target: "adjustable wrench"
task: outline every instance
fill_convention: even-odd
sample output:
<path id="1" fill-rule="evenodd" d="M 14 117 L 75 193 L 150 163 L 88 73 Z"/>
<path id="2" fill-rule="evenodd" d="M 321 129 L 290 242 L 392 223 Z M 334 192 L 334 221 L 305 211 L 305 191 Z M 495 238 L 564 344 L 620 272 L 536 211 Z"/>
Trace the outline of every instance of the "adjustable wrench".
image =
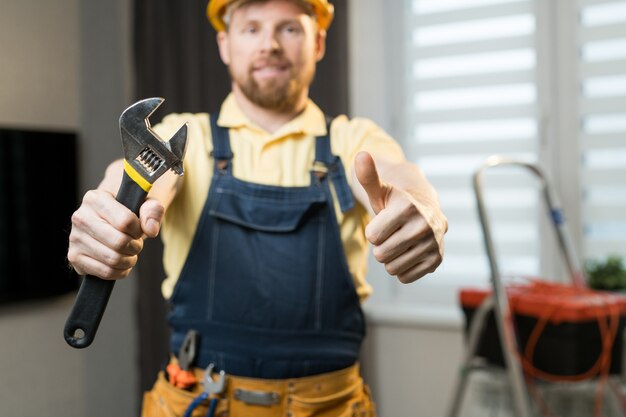
<path id="1" fill-rule="evenodd" d="M 164 142 L 151 130 L 149 117 L 160 105 L 165 100 L 161 98 L 150 98 L 139 101 L 127 108 L 120 117 L 119 123 L 124 153 L 124 171 L 122 181 L 115 199 L 135 213 L 139 215 L 139 209 L 152 185 L 161 175 L 169 169 L 179 175 L 183 175 L 183 160 L 187 143 L 187 124 L 183 125 L 168 142 Z M 85 348 L 92 343 L 107 304 L 115 282 L 88 275 L 84 277 L 73 307 L 64 327 L 64 338 L 69 345 L 75 348 Z"/>

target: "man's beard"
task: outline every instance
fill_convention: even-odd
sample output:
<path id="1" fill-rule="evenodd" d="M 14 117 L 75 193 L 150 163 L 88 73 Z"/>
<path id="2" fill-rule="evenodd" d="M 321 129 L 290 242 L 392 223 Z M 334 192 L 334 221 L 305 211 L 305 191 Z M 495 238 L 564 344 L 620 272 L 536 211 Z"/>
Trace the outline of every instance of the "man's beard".
<path id="1" fill-rule="evenodd" d="M 287 112 L 294 109 L 300 100 L 302 91 L 309 86 L 312 81 L 315 72 L 303 70 L 300 74 L 294 74 L 291 65 L 289 65 L 290 76 L 287 81 L 280 79 L 267 80 L 262 86 L 253 78 L 253 64 L 247 71 L 247 77 L 237 77 L 229 67 L 231 77 L 246 97 L 253 103 L 265 109 L 281 112 Z M 284 64 L 284 61 L 279 58 L 271 58 L 268 60 L 279 65 Z"/>

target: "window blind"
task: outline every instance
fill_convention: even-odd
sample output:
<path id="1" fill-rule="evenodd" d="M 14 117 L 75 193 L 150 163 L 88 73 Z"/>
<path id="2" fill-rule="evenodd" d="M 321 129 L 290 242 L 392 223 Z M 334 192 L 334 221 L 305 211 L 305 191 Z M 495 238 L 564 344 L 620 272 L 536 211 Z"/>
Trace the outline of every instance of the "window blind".
<path id="1" fill-rule="evenodd" d="M 450 226 L 447 236 L 445 261 L 437 272 L 416 285 L 404 287 L 396 293 L 398 299 L 432 304 L 455 305 L 459 286 L 488 284 L 489 274 L 471 182 L 473 174 L 489 155 L 500 154 L 535 162 L 539 151 L 537 98 L 536 27 L 535 4 L 530 0 L 412 0 L 410 17 L 411 40 L 408 52 L 411 62 L 407 75 L 408 95 L 406 106 L 407 155 L 421 167 L 437 189 Z M 499 260 L 504 274 L 539 274 L 541 248 L 538 221 L 538 195 L 533 178 L 523 172 L 498 168 L 487 174 L 485 184 L 486 194 Z"/>
<path id="2" fill-rule="evenodd" d="M 611 254 L 626 255 L 626 1 L 578 1 L 580 23 L 578 33 L 579 48 L 580 106 L 580 173 L 582 181 L 583 253 L 586 259 L 601 259 Z"/>
<path id="3" fill-rule="evenodd" d="M 605 258 L 613 253 L 626 257 L 626 0 L 404 0 L 402 38 L 405 45 L 396 54 L 402 54 L 403 72 L 400 110 L 393 116 L 402 121 L 400 136 L 408 157 L 422 168 L 438 190 L 443 208 L 449 219 L 445 258 L 441 268 L 415 285 L 403 286 L 390 280 L 389 290 L 374 292 L 383 294 L 383 302 L 440 307 L 458 306 L 459 287 L 488 284 L 490 273 L 484 248 L 471 181 L 475 171 L 489 155 L 498 154 L 540 163 L 551 178 L 553 189 L 563 204 L 565 217 L 582 260 Z M 535 177 L 521 170 L 496 168 L 488 171 L 485 180 L 486 198 L 500 266 L 504 275 L 562 276 L 562 263 L 541 202 Z"/>

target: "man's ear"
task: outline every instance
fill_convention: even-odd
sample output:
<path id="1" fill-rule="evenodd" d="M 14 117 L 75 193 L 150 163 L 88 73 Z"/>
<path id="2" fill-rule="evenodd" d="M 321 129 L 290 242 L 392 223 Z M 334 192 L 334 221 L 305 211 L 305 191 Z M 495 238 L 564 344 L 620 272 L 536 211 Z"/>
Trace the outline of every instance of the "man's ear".
<path id="1" fill-rule="evenodd" d="M 220 56 L 222 60 L 225 65 L 230 65 L 230 55 L 229 42 L 228 33 L 224 31 L 217 32 L 217 42 Z"/>
<path id="2" fill-rule="evenodd" d="M 317 31 L 316 42 L 316 60 L 317 62 L 321 61 L 325 54 L 326 46 L 326 31 L 321 29 Z"/>

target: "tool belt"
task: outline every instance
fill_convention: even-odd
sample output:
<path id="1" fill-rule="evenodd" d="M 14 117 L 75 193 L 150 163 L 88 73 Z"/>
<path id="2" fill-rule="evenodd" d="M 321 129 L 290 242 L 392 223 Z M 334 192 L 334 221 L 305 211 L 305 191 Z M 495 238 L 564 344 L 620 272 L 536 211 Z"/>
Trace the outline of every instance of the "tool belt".
<path id="1" fill-rule="evenodd" d="M 359 366 L 356 364 L 348 368 L 328 373 L 300 378 L 283 379 L 277 380 L 248 378 L 226 375 L 226 383 L 223 393 L 211 396 L 219 399 L 215 412 L 215 417 L 273 417 L 278 416 L 301 417 L 375 417 L 375 412 L 369 389 L 363 382 L 359 372 Z M 164 372 L 161 372 L 152 390 L 145 393 L 143 400 L 142 417 L 182 417 L 190 403 L 204 391 L 200 382 L 188 390 L 177 388 L 168 381 Z M 208 400 L 193 410 L 192 417 L 203 417 L 208 413 Z M 192 368 L 197 381 L 202 381 L 205 377 L 205 370 L 200 368 Z"/>

